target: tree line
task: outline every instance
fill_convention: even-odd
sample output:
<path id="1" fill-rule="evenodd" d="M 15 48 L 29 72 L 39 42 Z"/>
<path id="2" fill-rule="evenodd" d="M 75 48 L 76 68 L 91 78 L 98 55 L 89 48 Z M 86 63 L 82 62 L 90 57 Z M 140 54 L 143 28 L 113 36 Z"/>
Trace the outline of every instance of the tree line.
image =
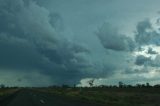
<path id="1" fill-rule="evenodd" d="M 90 80 L 89 82 L 88 80 L 88 85 L 90 85 L 83 88 L 89 87 L 87 88 L 160 88 L 160 84 L 153 85 L 149 85 L 151 84 L 147 82 L 148 83 L 142 84 L 137 84 L 133 85 L 129 84 L 126 84 L 121 81 L 119 81 L 117 85 L 98 85 L 98 86 L 94 84 L 94 80 Z M 73 86 L 69 85 L 63 84 L 65 85 L 58 85 L 60 86 L 56 85 L 48 86 L 48 88 L 79 88 L 80 87 L 81 89 L 81 86 L 76 86 L 76 84 L 72 85 Z M 5 84 L 0 84 L 0 88 L 19 88 L 15 86 L 16 87 L 10 87 L 3 85 Z"/>

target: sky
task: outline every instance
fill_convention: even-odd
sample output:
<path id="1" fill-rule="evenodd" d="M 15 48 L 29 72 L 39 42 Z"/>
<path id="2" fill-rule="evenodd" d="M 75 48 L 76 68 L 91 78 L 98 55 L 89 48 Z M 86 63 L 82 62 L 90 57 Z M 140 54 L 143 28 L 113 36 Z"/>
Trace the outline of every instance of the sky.
<path id="1" fill-rule="evenodd" d="M 151 84 L 160 84 L 160 15 L 159 0 L 83 0 L 9 0 L 0 0 L 0 84 L 4 84 L 8 86 L 44 86 L 68 84 L 69 85 L 88 86 L 88 80 L 94 79 L 94 85 L 114 85 L 121 81 L 127 84 L 133 84 L 149 82 Z"/>

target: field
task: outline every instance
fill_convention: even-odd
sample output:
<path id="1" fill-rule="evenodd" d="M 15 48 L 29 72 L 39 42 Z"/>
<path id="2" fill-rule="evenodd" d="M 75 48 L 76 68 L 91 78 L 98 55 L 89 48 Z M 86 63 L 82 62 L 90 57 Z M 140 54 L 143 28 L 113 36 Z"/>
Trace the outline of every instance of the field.
<path id="1" fill-rule="evenodd" d="M 39 106 L 39 102 L 38 101 L 43 98 L 46 104 L 46 106 L 51 106 L 55 103 L 55 106 L 75 106 L 74 103 L 77 106 L 160 106 L 160 99 L 159 101 L 160 95 L 160 88 L 152 88 L 154 87 L 146 88 L 109 88 L 93 87 L 89 88 L 71 87 L 50 87 L 48 88 L 6 88 L 0 89 L 0 105 L 3 104 L 14 104 L 12 105 L 2 105 L 5 106 L 20 106 L 24 104 L 27 104 L 31 106 Z M 33 103 L 29 104 L 31 99 Z M 62 105 L 64 104 L 71 104 L 73 105 Z M 87 105 L 80 105 L 81 103 L 85 104 Z M 22 102 L 20 102 L 24 100 L 26 101 Z M 36 95 L 38 96 L 36 98 L 35 94 Z"/>
<path id="2" fill-rule="evenodd" d="M 19 90 L 20 89 L 16 88 L 0 88 L 0 104 L 2 102 L 13 95 L 15 95 L 13 94 Z"/>
<path id="3" fill-rule="evenodd" d="M 69 99 L 84 101 L 92 103 L 97 104 L 97 106 L 134 106 L 160 106 L 160 99 L 159 101 L 160 95 L 160 89 L 158 88 L 44 88 L 46 89 L 42 88 L 41 89 L 37 89 L 41 92 L 46 92 L 52 94 L 61 96 L 65 96 L 67 98 L 71 98 Z"/>

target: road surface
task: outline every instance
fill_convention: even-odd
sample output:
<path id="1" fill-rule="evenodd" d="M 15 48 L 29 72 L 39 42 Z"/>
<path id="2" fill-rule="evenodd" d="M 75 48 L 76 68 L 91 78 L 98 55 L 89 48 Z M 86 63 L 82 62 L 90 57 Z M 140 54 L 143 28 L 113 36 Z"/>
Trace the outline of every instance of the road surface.
<path id="1" fill-rule="evenodd" d="M 49 94 L 48 93 L 44 93 L 31 90 L 27 90 L 29 89 L 25 90 L 22 90 L 18 92 L 14 95 L 13 96 L 8 98 L 1 103 L 0 102 L 0 106 L 98 106 L 98 105 L 87 103 L 82 102 L 74 100 L 71 100 L 68 98 L 63 97 Z"/>

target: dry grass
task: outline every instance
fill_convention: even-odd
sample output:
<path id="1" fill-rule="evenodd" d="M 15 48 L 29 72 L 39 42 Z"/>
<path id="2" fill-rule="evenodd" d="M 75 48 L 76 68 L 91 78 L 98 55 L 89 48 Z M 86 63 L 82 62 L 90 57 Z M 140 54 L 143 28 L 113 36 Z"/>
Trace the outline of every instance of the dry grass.
<path id="1" fill-rule="evenodd" d="M 72 98 L 74 99 L 86 101 L 94 103 L 98 103 L 103 105 L 116 106 L 160 106 L 160 100 L 159 102 L 160 94 L 160 89 L 156 88 L 131 88 L 133 89 L 127 88 L 121 88 L 123 89 L 117 88 L 108 88 L 104 89 L 94 88 L 65 88 L 67 89 L 59 88 L 50 88 L 46 89 L 39 89 L 40 91 L 47 92 L 53 94 L 64 96 L 68 98 Z"/>
<path id="2" fill-rule="evenodd" d="M 0 89 L 0 97 L 11 94 L 17 91 L 19 89 L 15 89 L 3 88 L 4 89 Z"/>

